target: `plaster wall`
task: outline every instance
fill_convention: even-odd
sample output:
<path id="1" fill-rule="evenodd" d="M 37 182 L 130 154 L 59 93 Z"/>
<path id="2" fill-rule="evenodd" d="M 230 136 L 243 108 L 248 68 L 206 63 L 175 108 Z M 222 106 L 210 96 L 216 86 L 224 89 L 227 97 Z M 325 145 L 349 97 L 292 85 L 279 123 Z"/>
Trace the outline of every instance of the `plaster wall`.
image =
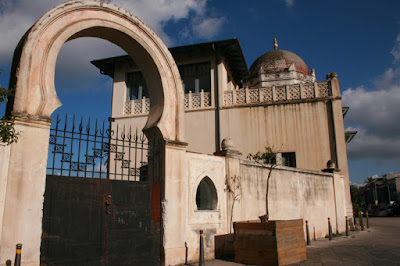
<path id="1" fill-rule="evenodd" d="M 188 178 L 187 188 L 185 192 L 187 205 L 185 239 L 188 249 L 188 258 L 189 262 L 197 261 L 199 257 L 199 230 L 204 230 L 205 244 L 205 259 L 212 259 L 214 255 L 214 236 L 230 233 L 230 210 L 233 201 L 226 191 L 226 186 L 225 182 L 226 176 L 237 175 L 241 176 L 241 187 L 239 201 L 234 202 L 233 221 L 259 220 L 259 216 L 266 214 L 266 187 L 269 168 L 237 157 L 216 156 L 186 152 L 186 174 Z M 328 232 L 328 216 L 331 220 L 333 232 L 345 232 L 345 201 L 343 185 L 343 176 L 337 173 L 329 173 L 305 170 L 287 167 L 277 166 L 272 173 L 269 194 L 269 212 L 271 220 L 303 219 L 309 221 L 310 231 L 312 238 L 315 227 L 315 236 L 319 238 L 324 237 Z M 196 191 L 199 184 L 204 177 L 210 178 L 215 186 L 218 197 L 218 203 L 215 210 L 203 211 L 197 210 L 196 199 Z"/>
<path id="2" fill-rule="evenodd" d="M 47 159 L 49 138 L 49 130 L 50 124 L 45 122 L 41 123 L 37 122 L 33 123 L 29 121 L 17 120 L 15 126 L 15 130 L 20 133 L 18 142 L 11 145 L 6 194 L 4 203 L 3 222 L 1 229 L 0 250 L 0 264 L 5 265 L 7 260 L 14 261 L 15 253 L 15 246 L 18 242 L 23 244 L 22 261 L 24 265 L 40 265 L 40 247 L 42 230 L 43 200 L 45 185 Z"/>
<path id="3" fill-rule="evenodd" d="M 0 143 L 0 228 L 2 228 L 5 203 L 6 197 L 7 197 L 6 192 L 8 176 L 9 167 L 10 153 L 10 147 L 5 144 L 1 142 Z M 0 240 L 2 235 L 2 230 L 0 230 Z"/>
<path id="4" fill-rule="evenodd" d="M 185 227 L 187 219 L 187 204 L 185 191 L 187 190 L 188 179 L 186 178 L 186 146 L 181 143 L 171 142 L 167 142 L 165 146 L 165 165 L 160 169 L 165 171 L 165 179 L 161 181 L 164 188 L 161 193 L 162 216 L 163 246 L 165 257 L 165 263 L 160 263 L 163 265 L 178 265 L 184 263 L 185 253 L 185 246 L 186 234 Z"/>
<path id="5" fill-rule="evenodd" d="M 196 152 L 201 151 L 202 153 L 211 154 L 215 152 L 216 146 L 216 142 L 215 115 L 215 108 L 209 108 L 211 109 L 192 111 L 186 111 L 184 115 L 185 121 L 185 131 L 186 141 L 188 144 L 187 150 Z M 119 128 L 125 127 L 128 131 L 130 127 L 134 133 L 137 130 L 140 135 L 146 123 L 148 116 L 146 115 L 142 115 L 140 116 L 131 116 L 117 117 L 114 125 L 117 124 Z"/>
<path id="6" fill-rule="evenodd" d="M 201 151 L 202 153 L 211 154 L 216 151 L 216 134 L 215 113 L 215 109 L 210 109 L 194 112 L 186 111 L 184 116 L 185 120 L 185 132 L 186 140 L 188 143 L 188 151 L 192 151 L 197 152 Z"/>
<path id="7" fill-rule="evenodd" d="M 315 228 L 316 238 L 323 237 L 328 233 L 328 217 L 330 217 L 332 224 L 333 232 L 337 231 L 342 232 L 345 230 L 344 217 L 345 210 L 342 177 L 336 174 L 336 187 L 334 183 L 334 174 L 310 171 L 286 167 L 278 167 L 272 170 L 269 192 L 269 215 L 270 220 L 279 220 L 298 219 L 309 220 L 310 234 L 313 234 L 313 228 Z M 246 161 L 241 161 L 241 167 L 242 189 L 240 202 L 235 205 L 234 214 L 234 221 L 258 220 L 258 217 L 266 213 L 266 187 L 269 168 Z"/>
<path id="8" fill-rule="evenodd" d="M 301 103 L 268 105 L 262 106 L 226 108 L 221 110 L 221 139 L 231 137 L 236 149 L 242 152 L 244 158 L 250 153 L 255 153 L 263 150 L 268 146 L 279 152 L 296 152 L 296 166 L 299 168 L 319 171 L 325 168 L 327 161 L 331 159 L 330 142 L 327 108 L 325 101 L 303 102 Z"/>
<path id="9" fill-rule="evenodd" d="M 223 157 L 186 152 L 186 168 L 188 180 L 187 188 L 186 192 L 187 212 L 186 239 L 188 247 L 188 256 L 189 262 L 199 261 L 199 230 L 204 230 L 204 240 L 205 256 L 206 260 L 214 258 L 214 235 L 224 234 L 228 231 L 226 222 L 227 218 L 226 201 L 227 199 L 225 189 L 225 158 Z M 204 177 L 210 178 L 216 188 L 218 201 L 215 210 L 197 210 L 196 199 L 196 195 L 197 187 Z"/>

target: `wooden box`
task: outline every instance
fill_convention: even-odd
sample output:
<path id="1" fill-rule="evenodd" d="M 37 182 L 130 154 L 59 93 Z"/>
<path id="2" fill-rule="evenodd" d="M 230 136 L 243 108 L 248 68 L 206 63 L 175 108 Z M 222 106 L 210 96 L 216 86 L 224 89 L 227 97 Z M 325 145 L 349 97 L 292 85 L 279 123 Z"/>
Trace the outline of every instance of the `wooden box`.
<path id="1" fill-rule="evenodd" d="M 255 222 L 236 222 L 234 225 L 235 232 L 234 239 L 234 261 L 240 263 L 262 265 L 286 265 L 306 260 L 306 246 L 303 225 L 303 220 L 285 220 L 269 221 L 265 223 Z"/>

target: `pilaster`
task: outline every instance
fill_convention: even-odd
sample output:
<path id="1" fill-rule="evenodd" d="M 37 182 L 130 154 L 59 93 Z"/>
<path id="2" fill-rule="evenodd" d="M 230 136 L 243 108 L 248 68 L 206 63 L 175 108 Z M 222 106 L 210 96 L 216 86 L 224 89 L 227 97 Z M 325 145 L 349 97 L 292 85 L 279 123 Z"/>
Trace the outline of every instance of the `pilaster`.
<path id="1" fill-rule="evenodd" d="M 227 138 L 222 141 L 221 147 L 221 151 L 216 152 L 213 154 L 221 156 L 225 156 L 225 161 L 226 179 L 233 177 L 240 177 L 240 162 L 242 153 L 234 149 L 233 143 L 230 138 Z M 233 232 L 233 226 L 230 222 L 230 220 L 232 209 L 231 207 L 233 203 L 233 198 L 231 194 L 229 194 L 226 201 L 227 219 L 226 223 L 231 232 Z M 235 212 L 236 207 L 233 211 Z"/>
<path id="2" fill-rule="evenodd" d="M 346 205 L 346 214 L 349 218 L 353 216 L 353 212 L 350 191 L 350 187 L 348 167 L 347 152 L 344 129 L 344 125 L 342 107 L 339 82 L 337 74 L 334 72 L 327 75 L 327 79 L 329 87 L 330 96 L 333 96 L 331 102 L 333 127 L 335 139 L 336 158 L 336 162 L 337 167 L 341 169 L 341 174 L 343 175 L 344 189 L 344 193 Z"/>
<path id="3" fill-rule="evenodd" d="M 40 250 L 42 230 L 42 213 L 45 189 L 46 171 L 48 151 L 50 128 L 50 121 L 42 120 L 36 117 L 17 117 L 15 124 L 15 130 L 20 133 L 17 143 L 13 143 L 11 146 L 5 204 L 4 205 L 4 214 L 0 245 L 0 264 L 5 265 L 7 260 L 14 261 L 15 253 L 15 246 L 18 242 L 23 244 L 22 261 L 22 265 L 40 265 Z"/>
<path id="4" fill-rule="evenodd" d="M 164 161 L 165 165 L 164 179 L 161 200 L 163 233 L 162 234 L 162 239 L 164 254 L 164 260 L 162 261 L 162 265 L 174 265 L 183 264 L 185 261 L 185 252 L 187 209 L 187 198 L 184 191 L 187 191 L 188 184 L 188 180 L 186 177 L 186 151 L 187 143 L 169 141 L 165 141 L 165 146 Z"/>
<path id="5" fill-rule="evenodd" d="M 0 239 L 1 241 L 2 232 L 1 227 L 2 229 L 4 213 L 5 202 L 7 193 L 6 193 L 8 177 L 9 164 L 10 156 L 10 149 L 11 147 L 6 145 L 5 143 L 0 142 Z"/>

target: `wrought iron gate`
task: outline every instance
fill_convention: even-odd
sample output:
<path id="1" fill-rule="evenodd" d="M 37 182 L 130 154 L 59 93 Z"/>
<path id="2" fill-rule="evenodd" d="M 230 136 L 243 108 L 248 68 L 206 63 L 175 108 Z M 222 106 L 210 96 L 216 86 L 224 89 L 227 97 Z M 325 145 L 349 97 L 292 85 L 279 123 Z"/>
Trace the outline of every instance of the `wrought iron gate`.
<path id="1" fill-rule="evenodd" d="M 150 145 L 144 136 L 118 125 L 94 122 L 93 128 L 89 120 L 85 126 L 82 119 L 78 122 L 73 118 L 70 124 L 67 116 L 62 123 L 58 116 L 55 125 L 51 128 L 45 197 L 43 212 L 43 229 L 41 249 L 41 265 L 156 265 L 160 263 L 160 183 L 152 168 L 153 160 L 157 159 L 160 153 L 159 145 Z"/>

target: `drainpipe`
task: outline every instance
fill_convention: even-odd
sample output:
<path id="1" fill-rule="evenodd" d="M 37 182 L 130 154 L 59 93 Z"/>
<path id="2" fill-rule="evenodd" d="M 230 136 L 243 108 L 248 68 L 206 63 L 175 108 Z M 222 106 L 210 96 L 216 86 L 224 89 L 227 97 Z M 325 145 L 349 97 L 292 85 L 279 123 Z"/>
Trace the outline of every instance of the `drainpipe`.
<path id="1" fill-rule="evenodd" d="M 216 152 L 220 151 L 221 149 L 220 144 L 221 146 L 220 126 L 220 122 L 219 95 L 218 76 L 218 55 L 214 43 L 212 45 L 212 49 L 214 50 L 215 54 L 215 60 L 214 79 L 214 85 L 215 105 L 215 123 L 216 131 L 215 135 L 216 147 Z"/>

